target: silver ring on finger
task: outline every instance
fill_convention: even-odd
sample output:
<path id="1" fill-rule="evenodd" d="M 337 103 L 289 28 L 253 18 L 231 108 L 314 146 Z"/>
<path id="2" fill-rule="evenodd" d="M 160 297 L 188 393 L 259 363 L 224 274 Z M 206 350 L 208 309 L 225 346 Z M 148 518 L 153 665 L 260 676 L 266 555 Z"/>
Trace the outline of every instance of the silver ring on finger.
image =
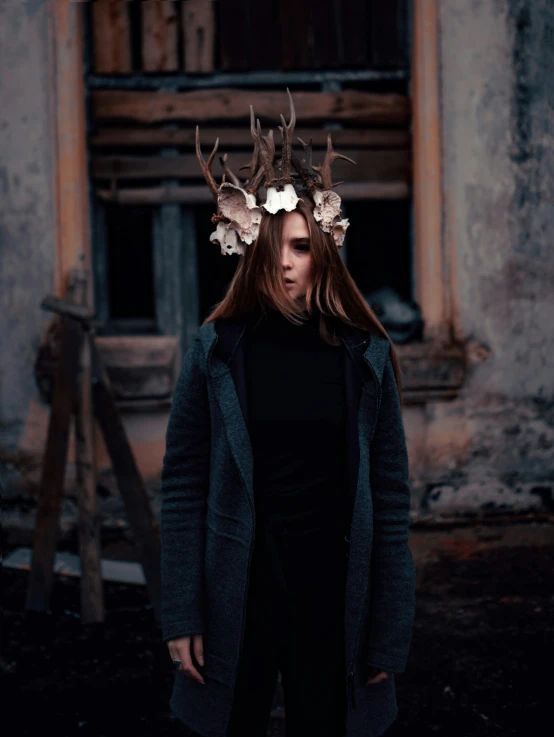
<path id="1" fill-rule="evenodd" d="M 172 660 L 172 663 L 176 666 L 182 665 L 181 664 L 182 661 L 178 660 Z"/>

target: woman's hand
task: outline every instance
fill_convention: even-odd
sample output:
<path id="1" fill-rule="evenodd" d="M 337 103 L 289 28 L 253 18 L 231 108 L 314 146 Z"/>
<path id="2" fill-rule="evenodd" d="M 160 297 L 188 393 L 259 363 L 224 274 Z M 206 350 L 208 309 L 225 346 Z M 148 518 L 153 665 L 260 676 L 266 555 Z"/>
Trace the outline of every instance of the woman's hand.
<path id="1" fill-rule="evenodd" d="M 375 684 L 389 677 L 389 673 L 372 666 L 369 666 L 369 674 L 367 682 L 366 680 L 366 685 Z"/>
<path id="2" fill-rule="evenodd" d="M 170 640 L 167 643 L 170 656 L 173 661 L 180 661 L 178 669 L 205 685 L 204 679 L 193 664 L 191 652 L 201 667 L 204 663 L 203 654 L 203 641 L 201 633 L 196 635 L 186 636 Z"/>

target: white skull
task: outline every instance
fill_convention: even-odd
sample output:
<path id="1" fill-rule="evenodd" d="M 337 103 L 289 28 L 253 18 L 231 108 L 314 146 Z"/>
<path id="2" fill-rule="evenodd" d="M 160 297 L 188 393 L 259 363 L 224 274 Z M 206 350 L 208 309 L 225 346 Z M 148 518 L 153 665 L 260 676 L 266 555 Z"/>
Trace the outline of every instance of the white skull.
<path id="1" fill-rule="evenodd" d="M 220 245 L 222 255 L 229 255 L 233 254 L 244 255 L 244 244 L 239 240 L 237 231 L 228 224 L 222 222 L 218 222 L 215 230 L 210 236 L 210 241 Z"/>
<path id="2" fill-rule="evenodd" d="M 293 184 L 284 184 L 284 188 L 282 191 L 278 191 L 276 187 L 269 187 L 267 190 L 267 195 L 266 202 L 262 205 L 269 213 L 274 214 L 283 209 L 289 212 L 295 209 L 299 199 Z"/>
<path id="3" fill-rule="evenodd" d="M 346 231 L 349 225 L 349 221 L 346 217 L 345 219 L 339 220 L 333 224 L 332 234 L 336 244 L 338 248 L 342 247 L 344 240 Z"/>
<path id="4" fill-rule="evenodd" d="M 327 233 L 331 233 L 334 225 L 335 218 L 340 216 L 341 210 L 341 200 L 339 195 L 335 192 L 331 190 L 316 190 L 313 197 L 315 207 L 313 212 L 315 220 L 321 224 L 320 226 L 323 231 Z"/>
<path id="5" fill-rule="evenodd" d="M 243 188 L 227 182 L 220 186 L 218 197 L 218 203 L 221 214 L 230 221 L 229 226 L 235 229 L 241 241 L 248 245 L 257 239 L 262 215 L 261 208 L 257 206 L 255 195 L 246 192 Z"/>

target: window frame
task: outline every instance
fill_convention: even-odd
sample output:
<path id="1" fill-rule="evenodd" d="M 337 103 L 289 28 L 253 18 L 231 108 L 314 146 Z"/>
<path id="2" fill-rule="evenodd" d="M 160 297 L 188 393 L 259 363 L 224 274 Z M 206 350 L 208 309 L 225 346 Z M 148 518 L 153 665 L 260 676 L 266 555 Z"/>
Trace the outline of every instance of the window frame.
<path id="1" fill-rule="evenodd" d="M 437 398 L 450 398 L 457 395 L 464 381 L 466 361 L 461 329 L 457 318 L 459 301 L 453 261 L 453 237 L 445 235 L 441 170 L 440 103 L 437 0 L 413 0 L 411 11 L 412 32 L 413 190 L 414 232 L 413 242 L 414 260 L 414 291 L 424 318 L 424 339 L 422 343 L 396 346 L 403 370 L 406 401 L 423 402 Z M 55 0 L 49 7 L 51 29 L 52 113 L 55 144 L 54 161 L 57 212 L 55 293 L 61 297 L 65 290 L 65 282 L 71 269 L 78 266 L 92 270 L 91 212 L 97 215 L 89 198 L 85 107 L 87 100 L 82 71 L 84 54 L 84 20 L 85 4 L 62 0 Z M 193 311 L 189 304 L 186 317 L 187 334 L 181 338 L 175 364 L 197 326 L 191 320 Z M 179 312 L 179 300 L 171 289 L 172 307 L 175 317 Z M 189 289 L 195 289 L 194 269 L 187 269 Z M 92 278 L 89 284 L 89 304 L 95 305 Z M 189 237 L 193 234 L 194 218 L 187 216 Z M 166 329 L 174 334 L 178 327 L 168 323 Z M 100 301 L 99 319 L 107 317 Z M 164 204 L 160 208 L 180 206 Z"/>

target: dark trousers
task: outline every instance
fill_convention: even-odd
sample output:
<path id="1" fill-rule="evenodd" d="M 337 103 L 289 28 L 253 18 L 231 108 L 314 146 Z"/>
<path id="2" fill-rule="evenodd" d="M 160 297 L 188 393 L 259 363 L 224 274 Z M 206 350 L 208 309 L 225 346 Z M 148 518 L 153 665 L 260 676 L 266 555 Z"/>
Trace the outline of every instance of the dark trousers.
<path id="1" fill-rule="evenodd" d="M 244 637 L 227 737 L 266 737 L 273 697 L 279 670 L 283 689 L 287 737 L 343 737 L 345 730 L 346 696 L 344 641 L 344 605 L 346 570 L 346 553 L 343 535 L 339 531 L 335 520 L 331 525 L 294 534 L 265 530 L 257 532 L 252 558 L 246 613 Z"/>

